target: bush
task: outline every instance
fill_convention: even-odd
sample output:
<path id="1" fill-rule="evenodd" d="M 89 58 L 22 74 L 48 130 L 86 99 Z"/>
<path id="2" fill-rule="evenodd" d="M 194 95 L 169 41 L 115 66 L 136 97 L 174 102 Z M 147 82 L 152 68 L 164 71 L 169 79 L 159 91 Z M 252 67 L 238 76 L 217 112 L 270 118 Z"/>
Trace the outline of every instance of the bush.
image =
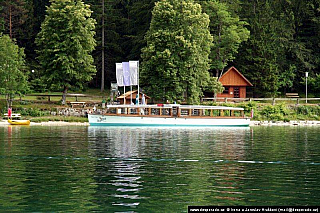
<path id="1" fill-rule="evenodd" d="M 268 120 L 277 121 L 283 121 L 288 120 L 284 118 L 290 114 L 290 110 L 288 108 L 284 103 L 279 103 L 281 104 L 273 105 L 267 105 L 262 108 L 260 114 Z"/>
<path id="2" fill-rule="evenodd" d="M 74 122 L 88 122 L 88 119 L 83 117 L 67 116 L 52 116 L 48 117 L 34 118 L 29 119 L 31 120 L 29 121 L 36 122 L 40 122 L 57 121 Z"/>
<path id="3" fill-rule="evenodd" d="M 20 108 L 22 107 L 16 109 L 16 111 L 18 111 L 22 114 L 20 115 L 27 116 L 37 117 L 49 115 L 49 112 L 47 111 L 42 111 L 38 109 L 28 108 Z"/>
<path id="4" fill-rule="evenodd" d="M 296 107 L 296 113 L 302 115 L 306 115 L 310 116 L 314 115 L 319 116 L 320 114 L 320 107 L 318 106 L 310 106 L 300 105 Z"/>

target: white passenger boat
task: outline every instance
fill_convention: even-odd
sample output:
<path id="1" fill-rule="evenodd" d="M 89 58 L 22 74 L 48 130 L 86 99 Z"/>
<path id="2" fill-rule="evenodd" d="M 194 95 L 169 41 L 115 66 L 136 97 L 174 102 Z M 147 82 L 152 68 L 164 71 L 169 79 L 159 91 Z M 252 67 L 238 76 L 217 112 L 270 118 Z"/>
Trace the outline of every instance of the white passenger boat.
<path id="1" fill-rule="evenodd" d="M 89 114 L 88 116 L 90 125 L 93 126 L 180 126 L 184 127 L 189 126 L 202 127 L 247 127 L 250 123 L 250 118 L 245 117 L 243 108 L 217 106 L 205 106 L 183 105 L 169 105 L 107 105 L 106 111 L 102 114 Z"/>

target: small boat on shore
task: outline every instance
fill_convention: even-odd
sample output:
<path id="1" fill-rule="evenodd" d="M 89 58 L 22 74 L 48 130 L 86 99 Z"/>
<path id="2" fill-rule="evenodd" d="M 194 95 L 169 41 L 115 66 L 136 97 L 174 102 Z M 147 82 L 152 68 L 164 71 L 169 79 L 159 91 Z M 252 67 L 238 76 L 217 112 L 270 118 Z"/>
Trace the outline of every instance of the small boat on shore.
<path id="1" fill-rule="evenodd" d="M 8 119 L 8 122 L 12 125 L 30 125 L 30 120 L 14 120 Z"/>
<path id="2" fill-rule="evenodd" d="M 178 126 L 185 127 L 189 126 L 193 127 L 248 127 L 250 123 L 250 118 L 244 116 L 244 108 L 217 106 L 202 106 L 170 104 L 163 105 L 163 104 L 157 105 L 107 105 L 106 111 L 102 114 L 88 114 L 89 124 L 92 126 Z"/>

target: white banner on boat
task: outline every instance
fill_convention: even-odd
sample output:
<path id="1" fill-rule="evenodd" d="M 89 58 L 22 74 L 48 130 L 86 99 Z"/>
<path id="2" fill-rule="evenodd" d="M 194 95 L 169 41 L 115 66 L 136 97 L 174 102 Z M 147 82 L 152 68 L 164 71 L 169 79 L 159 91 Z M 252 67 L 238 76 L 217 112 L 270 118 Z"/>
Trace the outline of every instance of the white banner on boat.
<path id="1" fill-rule="evenodd" d="M 123 77 L 123 70 L 122 63 L 116 63 L 116 73 L 117 85 L 120 86 L 124 86 Z"/>
<path id="2" fill-rule="evenodd" d="M 130 77 L 131 85 L 138 85 L 138 69 L 139 61 L 129 61 Z"/>
<path id="3" fill-rule="evenodd" d="M 122 62 L 123 72 L 123 82 L 124 86 L 128 86 L 132 85 L 130 83 L 130 75 L 129 62 Z"/>

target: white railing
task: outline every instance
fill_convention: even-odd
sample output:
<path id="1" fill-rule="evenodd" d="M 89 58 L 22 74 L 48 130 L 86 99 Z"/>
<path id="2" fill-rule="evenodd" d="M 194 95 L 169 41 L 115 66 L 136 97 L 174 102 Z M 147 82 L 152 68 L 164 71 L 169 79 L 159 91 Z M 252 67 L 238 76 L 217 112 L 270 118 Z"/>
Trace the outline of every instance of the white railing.
<path id="1" fill-rule="evenodd" d="M 274 103 L 278 101 L 296 101 L 297 105 L 298 104 L 302 101 L 306 101 L 306 98 L 202 98 L 201 100 L 202 102 L 207 101 L 226 102 L 224 103 L 231 102 L 243 102 L 260 101 L 270 101 Z M 308 101 L 319 101 L 320 103 L 320 98 L 307 98 Z"/>

